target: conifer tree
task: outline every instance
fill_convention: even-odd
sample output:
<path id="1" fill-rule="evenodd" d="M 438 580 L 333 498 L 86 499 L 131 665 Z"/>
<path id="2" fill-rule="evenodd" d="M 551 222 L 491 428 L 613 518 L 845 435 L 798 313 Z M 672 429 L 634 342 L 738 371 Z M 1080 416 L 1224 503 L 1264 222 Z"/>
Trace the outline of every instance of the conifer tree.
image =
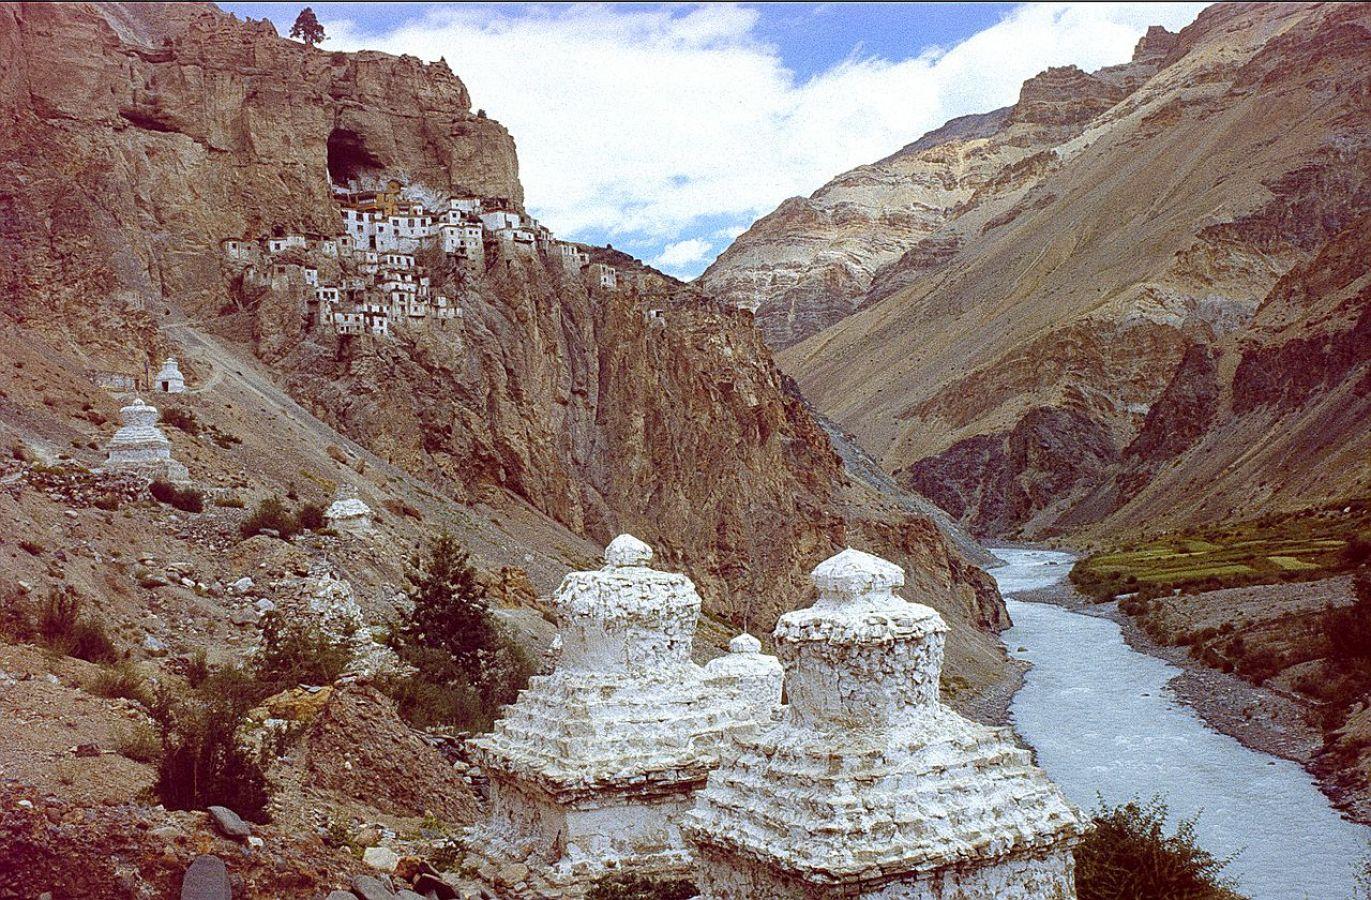
<path id="1" fill-rule="evenodd" d="M 310 7 L 306 7 L 298 14 L 290 33 L 290 37 L 301 39 L 306 45 L 313 47 L 325 40 L 325 30 Z"/>
<path id="2" fill-rule="evenodd" d="M 484 657 L 497 649 L 497 635 L 491 620 L 489 600 L 469 560 L 469 554 L 452 535 L 444 532 L 429 543 L 426 553 L 416 555 L 411 561 L 411 569 L 406 575 L 413 607 L 402 626 L 401 638 L 412 647 L 441 652 L 450 658 L 456 670 L 476 681 L 483 675 Z"/>

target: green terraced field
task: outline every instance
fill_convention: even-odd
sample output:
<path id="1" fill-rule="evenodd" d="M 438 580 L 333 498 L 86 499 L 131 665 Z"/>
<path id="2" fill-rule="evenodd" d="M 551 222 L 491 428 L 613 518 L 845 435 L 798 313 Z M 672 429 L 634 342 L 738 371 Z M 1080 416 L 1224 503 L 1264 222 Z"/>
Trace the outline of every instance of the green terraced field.
<path id="1" fill-rule="evenodd" d="M 1350 557 L 1371 542 L 1371 500 L 1355 500 L 1327 507 L 1207 529 L 1201 532 L 1169 534 L 1134 546 L 1115 548 L 1078 560 L 1070 577 L 1081 591 L 1103 598 L 1144 588 L 1159 589 L 1204 589 L 1326 577 L 1347 570 Z"/>

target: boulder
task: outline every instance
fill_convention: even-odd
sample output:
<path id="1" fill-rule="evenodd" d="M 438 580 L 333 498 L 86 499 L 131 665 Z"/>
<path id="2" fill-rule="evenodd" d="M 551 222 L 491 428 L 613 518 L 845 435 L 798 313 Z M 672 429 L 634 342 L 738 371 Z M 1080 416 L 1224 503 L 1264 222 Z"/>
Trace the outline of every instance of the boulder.
<path id="1" fill-rule="evenodd" d="M 363 858 L 364 863 L 380 871 L 393 872 L 398 864 L 400 859 L 397 853 L 389 848 L 380 846 L 366 848 Z"/>
<path id="2" fill-rule="evenodd" d="M 251 828 L 243 819 L 230 809 L 222 806 L 210 806 L 207 810 L 215 826 L 223 835 L 237 839 L 247 839 L 251 834 Z"/>
<path id="3" fill-rule="evenodd" d="M 193 861 L 184 876 L 180 896 L 181 900 L 231 900 L 232 892 L 226 866 L 223 860 L 213 855 L 201 855 Z"/>
<path id="4" fill-rule="evenodd" d="M 396 900 L 396 895 L 383 881 L 371 876 L 358 875 L 352 879 L 352 890 L 355 897 L 361 900 Z"/>
<path id="5" fill-rule="evenodd" d="M 456 888 L 445 881 L 440 877 L 427 872 L 420 872 L 414 880 L 414 887 L 420 894 L 436 896 L 440 900 L 457 900 L 459 894 Z"/>

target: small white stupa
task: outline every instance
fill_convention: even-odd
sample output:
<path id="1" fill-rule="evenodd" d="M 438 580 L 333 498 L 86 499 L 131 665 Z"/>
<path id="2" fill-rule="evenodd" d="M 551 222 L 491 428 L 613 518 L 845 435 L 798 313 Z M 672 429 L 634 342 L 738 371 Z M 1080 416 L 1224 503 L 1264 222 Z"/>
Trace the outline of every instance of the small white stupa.
<path id="1" fill-rule="evenodd" d="M 330 504 L 324 515 L 329 526 L 339 532 L 359 537 L 369 537 L 375 533 L 372 509 L 361 499 L 350 496 L 341 496 Z"/>
<path id="2" fill-rule="evenodd" d="M 701 599 L 687 576 L 650 569 L 651 548 L 629 535 L 620 535 L 607 547 L 603 569 L 568 574 L 554 596 L 561 621 L 562 655 L 552 675 L 535 676 L 491 732 L 469 742 L 472 757 L 490 779 L 489 817 L 469 833 L 465 844 L 496 862 L 515 861 L 526 864 L 544 884 L 578 884 L 609 868 L 686 873 L 691 862 L 677 825 L 708 774 L 745 737 L 770 722 L 779 699 L 779 677 L 764 686 L 762 696 L 747 695 L 760 681 L 705 671 L 690 659 Z M 762 660 L 751 660 L 757 670 L 768 668 Z"/>
<path id="3" fill-rule="evenodd" d="M 738 755 L 711 773 L 682 829 L 696 854 L 695 877 L 702 897 L 714 900 L 849 900 L 946 900 L 975 897 L 1002 900 L 1075 900 L 1073 848 L 1084 831 L 1083 816 L 1014 741 L 1009 729 L 993 729 L 968 721 L 938 701 L 946 626 L 935 610 L 894 596 L 905 575 L 897 565 L 850 548 L 819 565 L 811 575 L 821 597 L 813 607 L 781 616 L 774 633 L 789 703 L 777 725 L 743 742 Z"/>
<path id="4" fill-rule="evenodd" d="M 156 479 L 160 478 L 172 481 L 186 481 L 189 477 L 186 467 L 171 458 L 171 443 L 156 425 L 159 416 L 158 409 L 135 397 L 134 402 L 120 410 L 122 425 L 116 432 L 107 447 L 108 457 L 101 471 L 114 472 L 132 472 Z"/>
<path id="5" fill-rule="evenodd" d="M 185 380 L 179 368 L 178 360 L 174 357 L 168 357 L 164 362 L 161 369 L 154 378 L 154 386 L 157 391 L 172 394 L 185 392 Z"/>

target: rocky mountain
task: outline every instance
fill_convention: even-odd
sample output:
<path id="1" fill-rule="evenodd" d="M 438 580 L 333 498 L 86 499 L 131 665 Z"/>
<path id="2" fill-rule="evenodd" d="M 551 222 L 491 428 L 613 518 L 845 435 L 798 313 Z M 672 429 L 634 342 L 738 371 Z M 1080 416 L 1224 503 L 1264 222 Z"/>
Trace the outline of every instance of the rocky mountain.
<path id="1" fill-rule="evenodd" d="M 340 226 L 331 186 L 359 176 L 392 177 L 438 195 L 471 193 L 523 210 L 513 141 L 501 125 L 472 110 L 466 89 L 445 65 L 372 53 L 333 53 L 282 40 L 269 23 L 242 21 L 201 4 L 18 4 L 0 8 L 0 44 L 10 62 L 0 80 L 6 177 L 0 189 L 0 256 L 10 340 L 42 346 L 58 382 L 80 381 L 85 369 L 140 369 L 169 351 L 180 353 L 199 376 L 234 389 L 197 396 L 203 416 L 262 430 L 256 476 L 246 448 L 205 446 L 191 477 L 214 479 L 219 471 L 264 488 L 355 480 L 348 467 L 361 455 L 390 474 L 367 489 L 433 505 L 478 535 L 478 560 L 492 569 L 526 569 L 534 591 L 547 591 L 567 568 L 589 562 L 588 549 L 627 529 L 655 545 L 662 565 L 687 571 L 699 582 L 710 614 L 764 632 L 780 611 L 808 601 L 807 569 L 845 543 L 866 546 L 908 567 L 914 591 L 944 610 L 956 628 L 950 670 L 976 688 L 996 681 L 1004 662 L 992 632 L 1007 622 L 992 582 L 945 537 L 955 527 L 912 512 L 900 493 L 849 475 L 825 432 L 775 365 L 747 315 L 660 276 L 660 293 L 593 288 L 540 257 L 502 260 L 474 273 L 434 257 L 431 271 L 464 313 L 453 330 L 399 330 L 388 340 L 313 331 L 298 297 L 246 284 L 225 264 L 221 241 L 277 234 L 333 235 Z M 19 407 L 9 410 L 10 432 L 33 442 L 62 435 Z M 645 269 L 610 250 L 596 252 L 626 275 Z M 319 462 L 330 442 L 349 448 L 346 461 Z M 36 385 L 13 396 L 37 401 Z"/>
<path id="2" fill-rule="evenodd" d="M 702 284 L 752 308 L 788 371 L 819 409 L 849 431 L 904 485 L 929 497 L 980 534 L 1033 536 L 1208 521 L 1364 494 L 1370 486 L 1367 397 L 1365 214 L 1371 209 L 1370 18 L 1367 7 L 1353 4 L 1219 4 L 1178 34 L 1149 30 L 1129 63 L 1090 73 L 1054 68 L 1025 83 L 1015 107 L 932 134 L 882 162 L 843 175 L 807 200 L 792 200 L 754 226 L 702 276 Z M 866 224 L 858 244 L 839 222 L 839 211 Z"/>

